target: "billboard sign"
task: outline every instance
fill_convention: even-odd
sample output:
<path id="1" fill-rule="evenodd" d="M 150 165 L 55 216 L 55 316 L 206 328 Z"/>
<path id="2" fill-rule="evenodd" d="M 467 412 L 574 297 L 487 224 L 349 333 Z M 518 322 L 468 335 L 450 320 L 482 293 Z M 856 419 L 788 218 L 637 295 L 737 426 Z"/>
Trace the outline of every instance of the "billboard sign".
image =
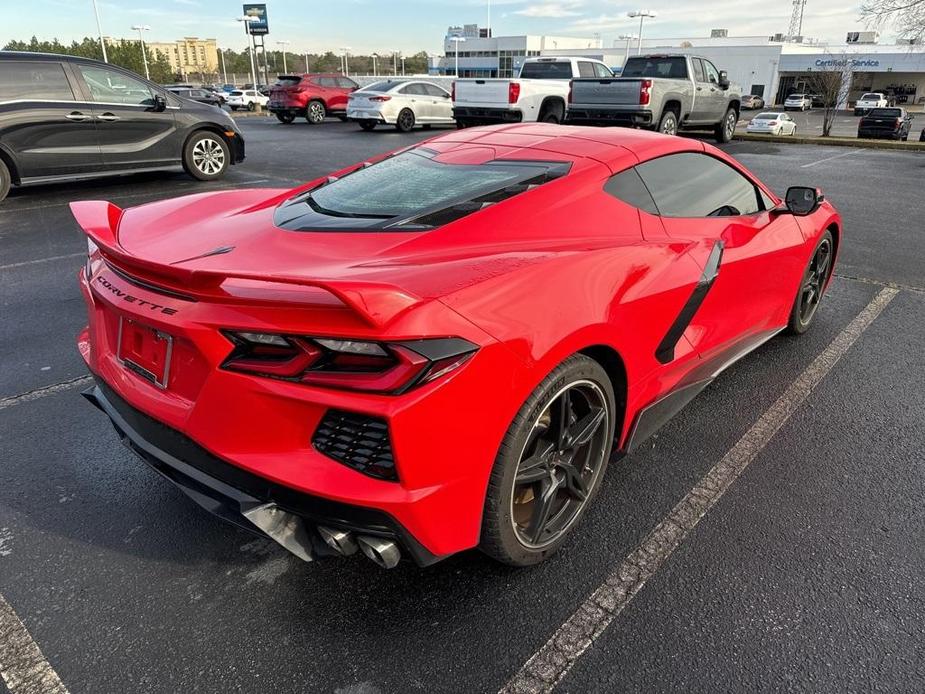
<path id="1" fill-rule="evenodd" d="M 253 17 L 255 20 L 247 23 L 248 32 L 253 35 L 264 35 L 268 34 L 268 23 L 266 7 L 266 3 L 248 3 L 243 5 L 243 11 L 245 16 Z"/>

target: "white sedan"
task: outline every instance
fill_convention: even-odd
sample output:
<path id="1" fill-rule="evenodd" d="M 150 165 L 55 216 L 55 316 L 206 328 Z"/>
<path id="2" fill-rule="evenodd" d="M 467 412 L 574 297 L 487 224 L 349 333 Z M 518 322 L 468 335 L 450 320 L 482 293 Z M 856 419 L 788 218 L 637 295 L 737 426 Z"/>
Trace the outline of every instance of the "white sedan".
<path id="1" fill-rule="evenodd" d="M 796 125 L 792 118 L 786 113 L 782 112 L 762 112 L 757 115 L 750 121 L 746 127 L 746 132 L 750 133 L 769 134 L 778 136 L 783 135 L 795 135 Z"/>
<path id="2" fill-rule="evenodd" d="M 400 132 L 409 132 L 416 124 L 428 127 L 433 124 L 454 124 L 451 95 L 441 87 L 430 82 L 413 80 L 385 80 L 361 88 L 348 96 L 347 111 L 347 119 L 358 122 L 363 130 L 373 130 L 377 124 L 393 124 Z"/>
<path id="3" fill-rule="evenodd" d="M 812 99 L 810 95 L 806 94 L 790 94 L 784 102 L 785 110 L 795 110 L 806 111 L 812 109 Z"/>
<path id="4" fill-rule="evenodd" d="M 253 89 L 247 89 L 245 90 L 234 90 L 229 93 L 227 97 L 226 104 L 234 111 L 241 109 L 254 110 L 256 106 L 266 107 L 269 101 L 268 97 Z"/>

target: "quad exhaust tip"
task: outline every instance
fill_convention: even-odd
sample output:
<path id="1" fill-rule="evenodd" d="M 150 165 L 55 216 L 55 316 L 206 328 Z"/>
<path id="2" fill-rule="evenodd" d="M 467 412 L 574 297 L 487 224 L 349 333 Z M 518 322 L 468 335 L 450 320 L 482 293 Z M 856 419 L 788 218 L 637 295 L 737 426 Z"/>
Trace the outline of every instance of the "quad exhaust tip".
<path id="1" fill-rule="evenodd" d="M 399 562 L 401 554 L 397 545 L 394 541 L 383 538 L 371 536 L 360 536 L 356 538 L 360 549 L 364 555 L 382 568 L 390 569 L 395 567 Z"/>
<path id="2" fill-rule="evenodd" d="M 334 529 L 323 526 L 318 526 L 317 531 L 326 544 L 339 554 L 343 556 L 349 556 L 355 553 L 358 548 L 357 542 L 349 531 Z"/>

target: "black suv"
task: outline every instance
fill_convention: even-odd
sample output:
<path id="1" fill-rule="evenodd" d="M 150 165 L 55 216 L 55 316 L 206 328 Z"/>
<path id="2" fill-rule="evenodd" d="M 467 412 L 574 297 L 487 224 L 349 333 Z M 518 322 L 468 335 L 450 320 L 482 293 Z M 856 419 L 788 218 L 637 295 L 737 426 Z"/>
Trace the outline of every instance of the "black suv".
<path id="1" fill-rule="evenodd" d="M 229 166 L 244 160 L 244 138 L 230 117 L 223 111 L 171 93 L 125 69 L 89 59 L 61 55 L 0 51 L 0 201 L 7 195 L 11 184 L 17 185 L 89 178 L 145 171 L 184 169 L 199 181 L 221 178 Z"/>

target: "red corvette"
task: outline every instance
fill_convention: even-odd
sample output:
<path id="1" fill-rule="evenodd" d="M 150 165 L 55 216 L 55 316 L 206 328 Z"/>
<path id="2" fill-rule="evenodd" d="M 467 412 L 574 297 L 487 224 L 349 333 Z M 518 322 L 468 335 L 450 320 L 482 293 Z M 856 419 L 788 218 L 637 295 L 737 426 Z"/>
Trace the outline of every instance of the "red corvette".
<path id="1" fill-rule="evenodd" d="M 267 534 L 304 559 L 357 551 L 390 568 L 404 555 L 423 565 L 474 546 L 511 565 L 535 564 L 557 550 L 593 498 L 609 460 L 635 448 L 730 364 L 784 329 L 800 334 L 810 326 L 831 275 L 842 232 L 840 216 L 815 188 L 790 188 L 784 202 L 728 155 L 700 141 L 640 131 L 523 124 L 455 131 L 289 190 L 242 190 L 207 193 L 122 210 L 107 202 L 74 202 L 71 209 L 90 240 L 88 261 L 79 278 L 90 318 L 77 343 L 98 384 L 85 395 L 110 417 L 126 444 L 203 506 L 232 522 Z"/>

